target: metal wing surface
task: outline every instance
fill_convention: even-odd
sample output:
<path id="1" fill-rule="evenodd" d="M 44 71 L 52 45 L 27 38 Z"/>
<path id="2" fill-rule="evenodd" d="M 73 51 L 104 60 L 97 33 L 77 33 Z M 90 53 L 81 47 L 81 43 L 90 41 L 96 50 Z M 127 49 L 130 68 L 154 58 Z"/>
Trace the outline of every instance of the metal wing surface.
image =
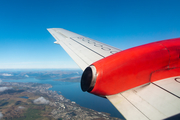
<path id="1" fill-rule="evenodd" d="M 156 120 L 163 119 L 171 117 L 175 118 L 179 117 L 180 109 L 180 83 L 176 82 L 177 78 L 179 81 L 180 77 L 180 76 L 176 76 L 176 77 L 169 78 L 158 81 L 148 84 L 129 90 L 115 95 L 110 96 L 106 96 L 116 108 L 123 114 L 126 119 L 130 119 L 136 120 L 134 119 L 141 120 Z"/>
<path id="2" fill-rule="evenodd" d="M 173 118 L 177 116 L 179 116 L 180 110 L 180 76 L 176 76 L 176 77 L 169 78 L 161 80 L 151 83 L 135 88 L 126 91 L 118 94 L 107 96 L 106 96 L 110 101 L 117 109 L 126 119 L 139 120 L 146 120 L 151 119 L 153 120 L 169 118 L 169 117 Z M 48 30 L 56 40 L 56 42 L 54 43 L 60 44 L 64 49 L 80 67 L 83 71 L 88 66 L 97 61 L 103 58 L 113 54 L 122 50 L 110 46 L 100 42 L 94 40 L 75 33 L 68 31 L 64 29 L 56 28 L 50 28 L 52 29 L 48 29 Z"/>
<path id="3" fill-rule="evenodd" d="M 86 67 L 99 60 L 103 58 L 118 52 L 121 51 L 121 50 L 105 44 L 94 40 L 83 36 L 66 30 L 61 28 L 52 28 L 47 30 L 51 33 L 51 35 L 57 40 L 53 43 L 60 44 L 63 48 L 70 56 L 79 66 L 82 70 L 85 70 Z"/>

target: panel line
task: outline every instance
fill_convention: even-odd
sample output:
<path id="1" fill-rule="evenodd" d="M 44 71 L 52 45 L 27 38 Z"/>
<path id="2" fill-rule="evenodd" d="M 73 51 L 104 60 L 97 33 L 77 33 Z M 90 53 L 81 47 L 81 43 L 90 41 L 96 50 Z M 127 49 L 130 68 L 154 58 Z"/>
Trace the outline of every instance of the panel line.
<path id="1" fill-rule="evenodd" d="M 87 63 L 85 64 L 90 65 L 88 63 L 82 59 L 79 55 L 74 52 L 73 51 L 71 48 L 66 45 L 67 44 L 62 41 L 63 40 L 59 40 L 59 39 L 55 34 L 54 36 L 57 40 L 58 38 L 58 41 L 63 42 L 61 43 L 65 44 L 65 46 L 69 48 L 73 53 L 77 55 L 77 57 L 81 59 L 83 61 L 85 62 L 83 63 Z M 62 46 L 59 42 L 60 46 L 65 47 L 63 46 Z M 65 48 L 64 50 L 66 51 Z M 57 33 L 57 32 L 56 31 L 56 33 Z M 52 35 L 53 35 L 53 34 L 52 33 Z M 70 54 L 69 53 L 69 55 L 70 55 Z"/>
<path id="2" fill-rule="evenodd" d="M 180 97 L 173 93 L 169 91 L 158 85 L 154 83 L 151 83 L 158 87 L 162 89 L 176 97 L 180 99 Z"/>
<path id="3" fill-rule="evenodd" d="M 70 37 L 70 39 L 76 42 L 86 48 L 95 53 L 104 58 L 106 57 L 102 55 L 93 50 L 86 46 L 77 41 Z"/>
<path id="4" fill-rule="evenodd" d="M 123 95 L 121 94 L 129 103 L 133 106 L 142 114 L 148 119 L 150 120 L 151 119 L 147 116 L 137 107 L 127 98 Z"/>

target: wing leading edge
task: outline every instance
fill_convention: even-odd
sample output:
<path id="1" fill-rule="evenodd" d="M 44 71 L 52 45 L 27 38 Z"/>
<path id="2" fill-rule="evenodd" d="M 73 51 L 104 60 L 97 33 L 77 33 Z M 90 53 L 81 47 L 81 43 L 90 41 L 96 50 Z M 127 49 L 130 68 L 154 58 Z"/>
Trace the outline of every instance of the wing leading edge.
<path id="1" fill-rule="evenodd" d="M 180 80 L 180 76 L 176 76 L 178 77 L 174 77 L 158 81 L 151 83 L 135 88 L 126 91 L 115 95 L 106 96 L 110 101 L 117 109 L 126 119 L 144 119 L 142 120 L 149 119 L 162 119 L 170 117 L 180 113 Z M 79 66 L 84 71 L 86 67 L 99 60 L 106 57 L 118 52 L 122 50 L 110 46 L 100 42 L 94 40 L 75 33 L 59 28 L 50 28 L 52 29 L 48 29 L 48 30 L 56 40 L 54 43 L 59 44 L 63 47 L 63 48 L 70 56 Z"/>

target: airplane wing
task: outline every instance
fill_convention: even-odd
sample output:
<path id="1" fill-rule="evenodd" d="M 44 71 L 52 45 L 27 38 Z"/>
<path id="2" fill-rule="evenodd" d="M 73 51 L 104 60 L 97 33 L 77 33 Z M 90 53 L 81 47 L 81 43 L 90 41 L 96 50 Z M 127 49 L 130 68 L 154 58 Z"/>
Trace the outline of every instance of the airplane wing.
<path id="1" fill-rule="evenodd" d="M 60 44 L 63 48 L 78 65 L 82 70 L 85 70 L 86 67 L 99 60 L 103 58 L 118 52 L 122 50 L 110 46 L 100 42 L 94 40 L 83 36 L 60 28 L 53 28 L 48 30 L 51 34 L 51 35 L 57 40 L 53 43 Z"/>
<path id="2" fill-rule="evenodd" d="M 140 120 L 140 119 L 144 120 L 153 119 L 160 119 L 179 117 L 180 109 L 180 76 L 174 76 L 176 77 L 172 77 L 165 79 L 152 82 L 124 91 L 117 94 L 111 95 L 106 95 L 105 97 L 110 100 L 110 101 L 117 109 L 126 119 Z M 54 43 L 59 44 L 64 48 L 64 49 L 79 66 L 83 71 L 90 65 L 95 62 L 113 54 L 116 53 L 120 52 L 121 50 L 110 46 L 100 42 L 94 40 L 75 33 L 59 28 L 50 28 L 52 29 L 48 29 L 48 30 L 56 40 Z"/>
<path id="3" fill-rule="evenodd" d="M 177 77 L 172 77 L 148 84 L 132 89 L 129 90 L 115 95 L 107 96 L 107 97 L 110 101 L 121 113 L 126 119 L 135 120 L 133 119 L 144 120 L 156 120 L 168 118 L 172 116 L 173 118 L 171 119 L 179 118 L 180 108 L 180 84 L 178 84 L 175 80 L 176 78 L 180 79 L 180 76 L 175 76 Z"/>

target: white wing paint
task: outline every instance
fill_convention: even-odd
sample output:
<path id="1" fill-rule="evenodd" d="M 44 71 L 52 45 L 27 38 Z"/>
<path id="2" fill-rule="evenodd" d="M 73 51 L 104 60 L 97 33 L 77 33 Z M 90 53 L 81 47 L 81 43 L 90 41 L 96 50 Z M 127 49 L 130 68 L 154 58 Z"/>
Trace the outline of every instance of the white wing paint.
<path id="1" fill-rule="evenodd" d="M 180 84 L 176 82 L 174 82 L 176 78 L 180 78 L 180 76 L 176 76 L 178 77 L 174 77 L 165 79 L 152 83 L 141 86 L 115 95 L 110 96 L 106 96 L 116 108 L 124 115 L 126 119 L 141 120 L 149 119 L 154 120 L 164 119 L 175 115 L 180 113 L 180 98 L 179 94 L 180 90 Z M 172 91 L 176 91 L 175 93 Z"/>
<path id="2" fill-rule="evenodd" d="M 56 40 L 55 44 L 60 44 L 63 48 L 78 65 L 83 70 L 88 66 L 97 61 L 103 58 L 118 52 L 122 50 L 110 46 L 100 42 L 94 40 L 72 32 L 68 31 L 64 29 L 58 28 L 51 28 L 53 29 L 48 29 L 48 30 Z"/>
<path id="3" fill-rule="evenodd" d="M 174 116 L 180 113 L 180 76 L 176 76 L 178 77 L 174 77 L 162 80 L 135 88 L 129 90 L 115 95 L 107 96 L 106 96 L 110 101 L 123 115 L 126 119 L 135 120 L 146 120 L 150 119 L 154 120 L 163 119 L 173 116 Z M 54 43 L 59 44 L 64 48 L 64 49 L 79 66 L 83 71 L 86 67 L 99 60 L 122 50 L 110 46 L 83 36 L 60 28 L 50 28 L 52 29 L 48 29 L 48 30 L 56 40 Z"/>

